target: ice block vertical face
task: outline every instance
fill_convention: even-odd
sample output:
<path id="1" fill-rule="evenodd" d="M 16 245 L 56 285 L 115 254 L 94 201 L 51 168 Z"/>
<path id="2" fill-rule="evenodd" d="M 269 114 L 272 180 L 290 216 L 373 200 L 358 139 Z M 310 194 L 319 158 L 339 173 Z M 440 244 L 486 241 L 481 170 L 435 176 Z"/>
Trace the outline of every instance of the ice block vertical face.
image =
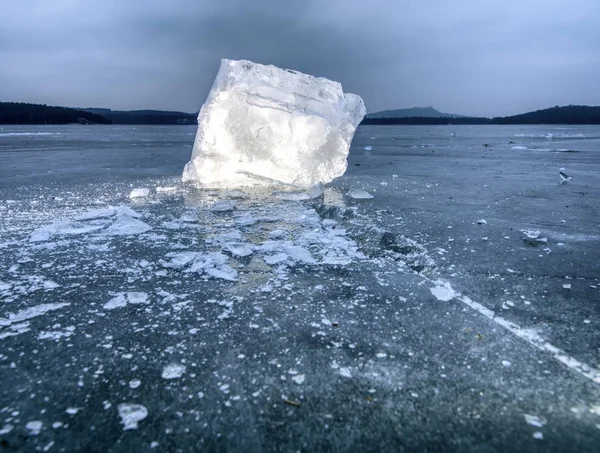
<path id="1" fill-rule="evenodd" d="M 324 78 L 319 78 L 293 71 L 246 61 L 222 60 L 220 68 L 208 97 L 199 114 L 198 129 L 190 162 L 185 167 L 182 179 L 204 187 L 225 188 L 283 183 L 301 187 L 308 187 L 318 183 L 326 183 L 345 173 L 350 145 L 356 129 L 367 111 L 360 96 L 343 92 L 341 84 Z"/>

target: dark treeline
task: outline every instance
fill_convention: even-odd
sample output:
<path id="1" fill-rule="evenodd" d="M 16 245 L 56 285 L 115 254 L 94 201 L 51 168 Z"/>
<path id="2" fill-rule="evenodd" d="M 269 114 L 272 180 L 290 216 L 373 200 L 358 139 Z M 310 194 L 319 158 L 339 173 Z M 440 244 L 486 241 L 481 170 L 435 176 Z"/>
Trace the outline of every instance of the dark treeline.
<path id="1" fill-rule="evenodd" d="M 97 114 L 81 110 L 63 107 L 54 107 L 45 105 L 7 102 L 0 102 L 0 124 L 21 124 L 25 125 L 56 124 L 83 123 L 110 124 L 109 120 L 102 116 Z"/>
<path id="2" fill-rule="evenodd" d="M 89 112 L 99 114 L 111 121 L 114 124 L 142 125 L 144 124 L 148 125 L 191 124 L 197 124 L 197 114 L 192 114 L 173 111 L 145 110 L 129 111 L 118 111 L 109 109 L 87 108 L 85 110 Z"/>
<path id="3" fill-rule="evenodd" d="M 504 117 L 487 118 L 467 117 L 451 118 L 453 117 L 442 117 L 438 118 L 430 117 L 396 118 L 365 118 L 361 124 L 366 125 L 450 125 L 473 124 L 575 124 L 600 124 L 600 107 L 588 106 L 569 106 L 559 107 L 557 106 L 552 108 L 540 110 L 519 115 Z"/>

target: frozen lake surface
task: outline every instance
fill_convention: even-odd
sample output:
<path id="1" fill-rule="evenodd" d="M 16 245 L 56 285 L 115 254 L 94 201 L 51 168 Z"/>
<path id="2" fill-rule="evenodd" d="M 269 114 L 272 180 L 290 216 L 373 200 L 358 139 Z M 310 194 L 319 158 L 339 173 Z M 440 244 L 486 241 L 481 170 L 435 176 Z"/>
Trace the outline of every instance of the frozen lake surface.
<path id="1" fill-rule="evenodd" d="M 265 189 L 229 192 L 197 190 L 179 183 L 183 165 L 189 160 L 196 127 L 114 126 L 0 127 L 0 451 L 16 451 L 598 451 L 600 439 L 600 126 L 365 126 L 357 129 L 346 174 L 326 187 L 318 199 L 294 201 Z M 374 198 L 356 199 L 345 195 L 351 190 L 368 192 Z"/>

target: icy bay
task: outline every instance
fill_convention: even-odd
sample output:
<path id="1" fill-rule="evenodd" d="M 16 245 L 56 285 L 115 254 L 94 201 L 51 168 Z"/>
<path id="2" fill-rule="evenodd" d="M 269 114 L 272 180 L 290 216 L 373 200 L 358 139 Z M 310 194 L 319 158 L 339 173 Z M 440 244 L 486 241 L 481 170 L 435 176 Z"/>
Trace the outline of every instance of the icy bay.
<path id="1" fill-rule="evenodd" d="M 196 127 L 2 127 L 0 135 L 0 441 L 16 452 L 53 445 L 53 449 L 134 451 L 155 446 L 162 450 L 305 450 L 434 449 L 447 444 L 468 452 L 493 443 L 498 450 L 569 449 L 592 452 L 600 442 L 600 375 L 598 369 L 600 302 L 600 128 L 583 126 L 359 127 L 350 150 L 347 172 L 315 199 L 284 199 L 264 189 L 226 191 L 193 189 L 180 184 L 181 171 L 189 157 Z M 347 196 L 365 191 L 374 198 Z"/>

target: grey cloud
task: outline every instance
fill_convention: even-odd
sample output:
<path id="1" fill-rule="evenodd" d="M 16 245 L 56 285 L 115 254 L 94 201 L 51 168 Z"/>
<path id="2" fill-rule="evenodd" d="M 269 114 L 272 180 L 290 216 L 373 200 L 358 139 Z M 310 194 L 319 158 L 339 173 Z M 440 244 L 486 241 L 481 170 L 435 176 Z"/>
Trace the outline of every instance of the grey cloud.
<path id="1" fill-rule="evenodd" d="M 127 1 L 26 0 L 4 7 L 8 19 L 0 30 L 0 99 L 73 105 L 91 105 L 125 109 L 160 108 L 192 111 L 199 108 L 209 89 L 221 58 L 244 58 L 340 80 L 346 90 L 361 94 L 370 110 L 432 104 L 441 110 L 477 115 L 499 115 L 564 103 L 600 104 L 600 93 L 596 88 L 600 73 L 600 4 L 595 0 L 529 0 L 449 1 L 373 0 L 366 2 L 346 0 L 315 0 L 294 2 L 271 0 L 176 1 Z"/>

